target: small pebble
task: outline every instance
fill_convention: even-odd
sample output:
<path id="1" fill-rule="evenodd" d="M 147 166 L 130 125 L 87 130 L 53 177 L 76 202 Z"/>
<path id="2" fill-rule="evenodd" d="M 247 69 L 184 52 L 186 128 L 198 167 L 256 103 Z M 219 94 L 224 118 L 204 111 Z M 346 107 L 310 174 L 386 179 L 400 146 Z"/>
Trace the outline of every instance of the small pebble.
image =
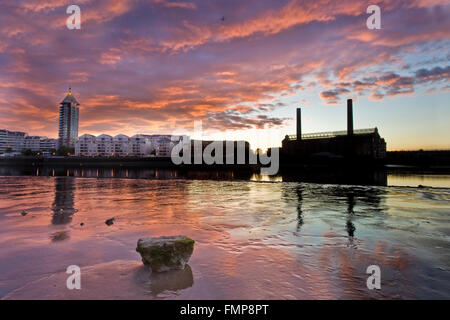
<path id="1" fill-rule="evenodd" d="M 106 219 L 105 224 L 107 224 L 109 226 L 114 224 L 115 218 L 112 218 L 107 220 Z"/>

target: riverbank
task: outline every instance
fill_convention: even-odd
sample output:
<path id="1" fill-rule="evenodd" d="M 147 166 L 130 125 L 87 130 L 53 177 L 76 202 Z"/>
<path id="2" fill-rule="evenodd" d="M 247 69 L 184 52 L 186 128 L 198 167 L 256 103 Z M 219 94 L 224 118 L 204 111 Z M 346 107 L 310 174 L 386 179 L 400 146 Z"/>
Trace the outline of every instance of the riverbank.
<path id="1" fill-rule="evenodd" d="M 200 164 L 183 164 L 177 165 L 172 162 L 170 157 L 157 157 L 141 158 L 137 157 L 117 158 L 103 158 L 81 157 L 70 156 L 62 157 L 17 156 L 9 158 L 0 158 L 0 166 L 29 167 L 41 167 L 64 168 L 147 168 L 158 169 L 197 170 L 222 170 L 255 171 L 259 170 L 260 166 L 256 164 L 216 164 L 212 165 Z"/>
<path id="2" fill-rule="evenodd" d="M 450 170 L 450 150 L 418 150 L 414 151 L 391 151 L 387 153 L 386 163 L 391 165 L 408 166 L 424 168 L 437 168 L 437 169 L 441 168 Z"/>
<path id="3" fill-rule="evenodd" d="M 398 151 L 389 153 L 384 161 L 376 161 L 352 159 L 352 160 L 341 159 L 319 158 L 306 162 L 292 162 L 280 160 L 280 172 L 289 173 L 301 173 L 305 171 L 313 172 L 322 170 L 326 171 L 359 170 L 386 170 L 400 172 L 411 172 L 433 174 L 450 173 L 450 151 Z M 141 168 L 214 171 L 237 171 L 260 172 L 261 164 L 216 164 L 212 165 L 202 164 L 183 164 L 177 165 L 172 162 L 170 157 L 154 157 L 142 158 L 138 157 L 114 158 L 103 158 L 64 156 L 43 157 L 39 156 L 17 156 L 0 158 L 0 166 L 29 167 L 74 168 Z"/>

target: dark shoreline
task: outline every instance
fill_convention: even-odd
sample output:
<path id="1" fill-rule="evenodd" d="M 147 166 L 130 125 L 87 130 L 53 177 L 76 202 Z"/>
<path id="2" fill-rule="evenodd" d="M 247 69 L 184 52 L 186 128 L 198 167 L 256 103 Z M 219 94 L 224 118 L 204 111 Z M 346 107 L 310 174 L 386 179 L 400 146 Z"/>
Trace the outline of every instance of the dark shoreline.
<path id="1" fill-rule="evenodd" d="M 40 157 L 18 157 L 0 159 L 0 176 L 59 176 L 93 178 L 165 179 L 209 180 L 276 181 L 281 178 L 283 182 L 300 182 L 326 184 L 378 186 L 388 186 L 388 174 L 405 175 L 415 174 L 438 175 L 450 174 L 450 167 L 398 165 L 387 165 L 378 162 L 362 161 L 320 161 L 314 163 L 292 164 L 281 165 L 277 175 L 269 176 L 260 175 L 260 165 L 176 165 L 172 163 L 170 158 L 140 158 L 112 159 L 65 157 L 44 158 Z M 421 187 L 419 182 L 416 187 Z"/>
<path id="2" fill-rule="evenodd" d="M 232 170 L 254 172 L 260 172 L 261 164 L 216 164 L 212 165 L 200 164 L 185 164 L 177 165 L 173 163 L 170 158 L 109 158 L 63 157 L 18 156 L 9 158 L 0 158 L 0 166 L 6 166 L 32 168 L 40 167 L 63 168 L 114 168 L 159 169 L 178 170 L 227 171 Z M 444 156 L 439 158 L 433 157 L 427 151 L 422 156 L 420 152 L 394 152 L 390 153 L 385 161 L 378 162 L 354 159 L 350 160 L 340 159 L 318 159 L 311 161 L 300 163 L 296 163 L 280 160 L 280 172 L 287 173 L 292 173 L 313 172 L 317 170 L 332 171 L 345 171 L 349 170 L 368 171 L 381 170 L 383 171 L 396 172 L 438 174 L 450 173 L 450 152 L 443 151 Z"/>
<path id="3" fill-rule="evenodd" d="M 67 168 L 126 168 L 159 169 L 165 169 L 184 170 L 188 169 L 203 170 L 236 170 L 255 171 L 259 170 L 259 166 L 247 164 L 231 165 L 226 164 L 222 165 L 188 164 L 175 165 L 170 158 L 114 158 L 110 159 L 98 158 L 68 157 L 15 157 L 0 159 L 0 166 L 29 167 L 44 167 Z"/>

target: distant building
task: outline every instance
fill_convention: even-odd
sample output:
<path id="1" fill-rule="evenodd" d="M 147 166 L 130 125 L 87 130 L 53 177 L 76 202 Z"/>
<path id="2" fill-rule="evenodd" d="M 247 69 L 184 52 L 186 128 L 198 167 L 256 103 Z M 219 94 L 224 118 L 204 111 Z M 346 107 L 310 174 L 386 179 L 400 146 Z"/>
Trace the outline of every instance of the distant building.
<path id="1" fill-rule="evenodd" d="M 297 135 L 286 136 L 282 143 L 282 152 L 283 158 L 286 162 L 299 161 L 317 158 L 361 158 L 373 160 L 385 159 L 386 155 L 386 142 L 380 136 L 377 128 L 357 130 L 353 130 L 353 104 L 351 98 L 347 102 L 347 131 L 328 132 L 307 134 L 302 134 L 301 127 L 301 109 L 297 109 Z"/>
<path id="2" fill-rule="evenodd" d="M 96 137 L 95 141 L 97 146 L 97 156 L 104 157 L 114 156 L 113 155 L 113 150 L 114 150 L 112 142 L 113 140 L 112 136 L 106 134 L 102 134 L 97 137 Z"/>
<path id="3" fill-rule="evenodd" d="M 11 152 L 21 152 L 23 148 L 24 144 L 24 140 L 27 135 L 25 132 L 21 132 L 5 130 L 6 129 L 0 129 L 0 153 Z"/>
<path id="4" fill-rule="evenodd" d="M 27 136 L 24 138 L 23 145 L 23 149 L 28 150 L 35 151 L 39 151 L 40 149 L 40 143 L 41 137 L 37 136 Z"/>
<path id="5" fill-rule="evenodd" d="M 51 151 L 52 149 L 56 149 L 57 141 L 56 139 L 51 139 L 46 137 L 38 136 L 29 136 L 24 132 L 18 132 L 0 129 L 0 153 L 4 153 L 8 151 L 18 153 L 24 150 L 29 150 L 37 152 L 40 151 Z"/>
<path id="6" fill-rule="evenodd" d="M 190 149 L 191 153 L 190 158 L 191 163 L 196 164 L 201 164 L 206 163 L 202 156 L 207 148 L 214 145 L 212 144 L 217 144 L 218 148 L 218 152 L 222 153 L 222 158 L 216 159 L 224 164 L 252 164 L 251 156 L 252 157 L 255 165 L 257 160 L 255 153 L 251 151 L 249 142 L 242 140 L 231 141 L 229 140 L 190 140 Z M 211 155 L 214 157 L 216 156 L 215 152 Z"/>
<path id="7" fill-rule="evenodd" d="M 113 152 L 114 156 L 121 157 L 125 157 L 129 155 L 130 151 L 130 139 L 127 135 L 119 134 L 113 138 Z"/>
<path id="8" fill-rule="evenodd" d="M 174 142 L 172 142 L 172 136 L 168 135 L 146 135 L 147 139 L 149 139 L 151 148 L 151 154 L 154 154 L 155 156 L 162 157 L 170 157 L 172 149 L 174 145 Z M 177 140 L 179 141 L 182 137 L 178 137 Z"/>
<path id="9" fill-rule="evenodd" d="M 139 134 L 135 135 L 130 138 L 130 145 L 129 154 L 133 156 L 141 157 L 152 154 L 151 142 L 148 136 Z"/>
<path id="10" fill-rule="evenodd" d="M 76 141 L 75 146 L 75 155 L 80 156 L 97 156 L 98 152 L 98 148 L 96 140 L 96 136 L 88 134 L 83 134 L 85 135 L 80 136 L 78 140 Z"/>
<path id="11" fill-rule="evenodd" d="M 96 137 L 89 134 L 83 134 L 75 143 L 75 156 L 98 157 L 153 157 L 170 157 L 172 149 L 181 137 L 178 137 L 174 143 L 171 135 L 148 135 L 138 134 L 131 137 L 121 134 L 117 135 L 114 137 L 104 134 L 100 135 Z"/>
<path id="12" fill-rule="evenodd" d="M 57 140 L 55 139 L 51 139 L 46 137 L 38 136 L 25 136 L 23 144 L 23 148 L 21 149 L 35 151 L 51 151 L 52 149 L 56 149 L 57 145 Z"/>
<path id="13" fill-rule="evenodd" d="M 40 151 L 50 151 L 56 149 L 57 149 L 57 139 L 54 139 L 45 137 L 41 137 L 40 142 Z"/>
<path id="14" fill-rule="evenodd" d="M 62 102 L 59 111 L 59 134 L 58 147 L 65 146 L 69 147 L 73 147 L 78 137 L 79 115 L 79 105 L 80 105 L 73 95 L 69 87 L 69 92 Z"/>

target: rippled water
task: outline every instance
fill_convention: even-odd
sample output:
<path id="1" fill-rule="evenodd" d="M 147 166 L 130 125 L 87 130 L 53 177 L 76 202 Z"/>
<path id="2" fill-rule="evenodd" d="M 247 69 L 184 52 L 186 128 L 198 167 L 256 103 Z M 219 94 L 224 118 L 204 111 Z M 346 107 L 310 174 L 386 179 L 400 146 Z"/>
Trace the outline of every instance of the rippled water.
<path id="1" fill-rule="evenodd" d="M 174 179 L 143 179 L 60 177 L 18 177 L 0 177 L 0 298 L 65 299 L 130 298 L 149 299 L 281 299 L 450 298 L 450 188 L 427 188 L 348 186 L 292 182 L 230 181 Z M 185 234 L 196 241 L 194 253 L 185 270 L 167 274 L 151 274 L 142 264 L 135 248 L 139 237 Z M 82 269 L 82 290 L 66 289 L 66 267 L 77 264 Z M 377 264 L 381 269 L 381 290 L 368 290 L 366 268 Z M 116 217 L 114 225 L 108 226 L 103 222 L 110 217 Z M 22 210 L 29 212 L 25 217 L 21 215 Z"/>

